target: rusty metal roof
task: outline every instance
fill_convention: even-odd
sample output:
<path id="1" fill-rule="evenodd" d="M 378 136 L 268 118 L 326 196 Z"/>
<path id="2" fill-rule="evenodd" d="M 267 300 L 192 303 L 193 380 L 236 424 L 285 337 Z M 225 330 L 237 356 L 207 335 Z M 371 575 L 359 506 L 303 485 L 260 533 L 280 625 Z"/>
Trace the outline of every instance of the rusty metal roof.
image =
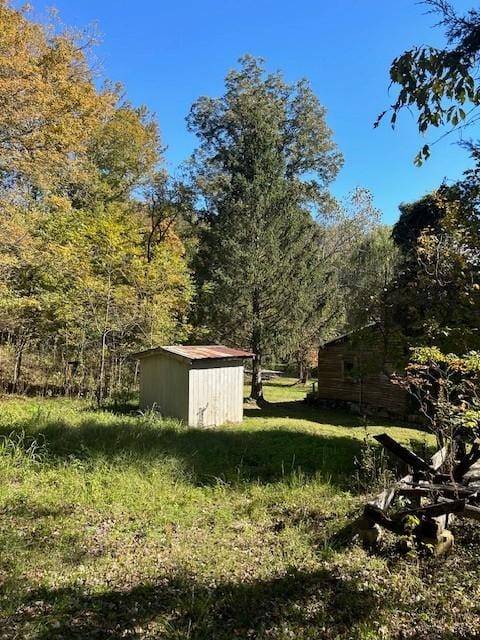
<path id="1" fill-rule="evenodd" d="M 253 357 L 253 353 L 240 350 L 221 345 L 172 345 L 170 346 L 162 346 L 133 354 L 133 357 L 141 358 L 160 353 L 165 352 L 169 354 L 189 360 L 222 359 L 229 359 L 236 358 L 240 359 Z"/>

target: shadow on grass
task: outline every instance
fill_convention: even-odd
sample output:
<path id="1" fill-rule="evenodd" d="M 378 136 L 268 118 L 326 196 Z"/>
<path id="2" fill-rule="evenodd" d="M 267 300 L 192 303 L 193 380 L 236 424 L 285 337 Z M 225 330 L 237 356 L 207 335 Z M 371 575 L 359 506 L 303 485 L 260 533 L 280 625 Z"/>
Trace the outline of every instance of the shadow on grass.
<path id="1" fill-rule="evenodd" d="M 369 416 L 365 417 L 337 409 L 324 409 L 319 407 L 314 404 L 309 404 L 301 400 L 292 400 L 294 401 L 272 402 L 265 401 L 261 406 L 253 405 L 247 405 L 244 411 L 244 416 L 248 418 L 269 418 L 273 417 L 284 418 L 288 418 L 300 420 L 307 420 L 314 423 L 335 425 L 346 427 L 375 426 L 376 425 L 399 427 L 416 431 L 421 430 L 418 425 L 409 424 L 405 422 L 392 420 L 385 418 L 376 418 Z"/>
<path id="2" fill-rule="evenodd" d="M 254 404 L 251 405 L 247 404 L 244 413 L 244 418 L 285 418 L 301 420 L 322 424 L 330 424 L 348 427 L 357 427 L 362 425 L 366 422 L 360 417 L 343 412 L 328 411 L 322 410 L 312 405 L 307 404 L 301 400 L 293 400 L 295 401 L 273 402 L 264 401 L 261 406 Z"/>
<path id="3" fill-rule="evenodd" d="M 155 637 L 168 639 L 225 640 L 236 637 L 245 638 L 290 637 L 289 632 L 284 636 L 282 632 L 288 629 L 303 637 L 337 637 L 349 631 L 353 625 L 368 619 L 380 604 L 373 590 L 360 585 L 354 580 L 335 575 L 325 570 L 312 572 L 295 571 L 272 579 L 239 583 L 201 584 L 193 576 L 183 575 L 167 576 L 149 584 L 141 584 L 125 590 L 113 590 L 98 594 L 87 594 L 80 588 L 41 589 L 30 593 L 17 615 L 8 621 L 13 637 L 21 637 L 23 625 L 34 625 L 38 630 L 35 636 L 38 640 L 83 639 L 109 639 Z"/>
<path id="4" fill-rule="evenodd" d="M 91 412 L 77 425 L 40 412 L 20 423 L 15 423 L 15 428 L 44 443 L 44 450 L 56 460 L 69 460 L 73 457 L 94 463 L 98 460 L 117 461 L 144 467 L 168 458 L 179 462 L 178 468 L 183 470 L 185 479 L 197 485 L 213 484 L 220 480 L 227 482 L 247 481 L 269 483 L 300 476 L 311 477 L 317 474 L 341 488 L 352 488 L 351 476 L 362 446 L 360 440 L 349 437 L 347 429 L 363 425 L 362 417 L 325 410 L 299 402 L 264 403 L 261 407 L 254 406 L 245 408 L 245 418 L 256 420 L 240 426 L 211 429 L 190 429 L 173 422 L 153 420 L 151 416 L 137 416 L 134 420 L 135 405 L 129 402 L 113 411 Z M 316 432 L 295 429 L 295 424 L 270 429 L 262 424 L 262 419 L 269 420 L 273 418 L 302 420 L 318 424 L 328 424 L 338 427 L 339 434 L 322 434 L 321 428 Z M 12 429 L 5 427 L 0 435 L 10 435 Z M 340 433 L 345 428 L 345 436 Z"/>
<path id="5" fill-rule="evenodd" d="M 249 481 L 268 483 L 292 477 L 321 475 L 334 483 L 345 485 L 347 475 L 353 471 L 354 459 L 360 448 L 360 442 L 350 437 L 330 437 L 287 429 L 256 429 L 228 428 L 207 430 L 179 428 L 137 420 L 116 419 L 112 416 L 111 422 L 96 416 L 84 420 L 77 426 L 48 419 L 37 425 L 30 423 L 16 425 L 17 430 L 24 428 L 29 437 L 44 442 L 43 449 L 52 460 L 71 460 L 72 457 L 90 462 L 101 460 L 138 465 L 144 468 L 161 460 L 170 459 L 178 460 L 185 473 L 185 479 L 198 485 L 215 484 L 219 479 L 226 482 Z M 7 436 L 12 432 L 8 429 L 2 432 Z"/>

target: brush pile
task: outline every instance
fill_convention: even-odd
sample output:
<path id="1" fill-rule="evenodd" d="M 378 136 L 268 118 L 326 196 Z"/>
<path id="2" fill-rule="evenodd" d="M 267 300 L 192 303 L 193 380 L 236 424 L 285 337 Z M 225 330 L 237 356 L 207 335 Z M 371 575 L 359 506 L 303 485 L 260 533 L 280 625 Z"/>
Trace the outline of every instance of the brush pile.
<path id="1" fill-rule="evenodd" d="M 400 460 L 408 465 L 409 473 L 396 483 L 386 489 L 365 505 L 363 517 L 359 521 L 359 534 L 365 545 L 370 546 L 374 545 L 380 540 L 384 529 L 399 535 L 402 542 L 407 548 L 416 542 L 430 545 L 436 555 L 447 552 L 453 545 L 453 536 L 448 528 L 454 517 L 469 518 L 480 521 L 480 441 L 475 441 L 469 451 L 450 455 L 448 448 L 444 447 L 435 453 L 428 462 L 409 449 L 384 433 L 373 437 Z"/>

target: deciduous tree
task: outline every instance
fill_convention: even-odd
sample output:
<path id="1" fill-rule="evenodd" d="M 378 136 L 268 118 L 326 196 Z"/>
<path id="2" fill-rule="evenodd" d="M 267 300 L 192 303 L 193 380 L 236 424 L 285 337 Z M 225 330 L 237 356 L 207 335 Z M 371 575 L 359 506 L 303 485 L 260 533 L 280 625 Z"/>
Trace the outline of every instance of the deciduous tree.
<path id="1" fill-rule="evenodd" d="M 440 16 L 440 26 L 444 27 L 447 40 L 445 49 L 422 44 L 414 47 L 393 60 L 390 70 L 391 83 L 399 86 L 399 93 L 391 108 L 379 115 L 376 126 L 386 114 L 390 112 L 390 122 L 394 128 L 399 114 L 404 109 L 417 110 L 417 125 L 420 132 L 425 134 L 428 130 L 446 127 L 442 136 L 456 129 L 469 131 L 471 127 L 477 124 L 479 116 L 477 110 L 480 103 L 480 88 L 477 69 L 480 58 L 480 10 L 473 8 L 464 14 L 457 13 L 451 3 L 446 0 L 425 0 L 423 4 L 434 14 Z M 425 144 L 416 156 L 415 162 L 419 165 L 430 156 L 430 144 Z M 478 143 L 474 141 L 468 144 L 478 165 Z"/>

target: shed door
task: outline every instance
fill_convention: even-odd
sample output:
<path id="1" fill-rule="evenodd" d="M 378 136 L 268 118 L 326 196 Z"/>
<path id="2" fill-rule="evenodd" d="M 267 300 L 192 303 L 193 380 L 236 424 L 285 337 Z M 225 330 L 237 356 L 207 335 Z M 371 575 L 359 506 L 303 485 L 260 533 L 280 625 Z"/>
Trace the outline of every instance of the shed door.
<path id="1" fill-rule="evenodd" d="M 243 394 L 243 365 L 229 363 L 224 366 L 192 369 L 190 373 L 190 401 L 189 424 L 196 426 L 215 426 L 231 422 L 240 422 L 242 418 Z"/>

